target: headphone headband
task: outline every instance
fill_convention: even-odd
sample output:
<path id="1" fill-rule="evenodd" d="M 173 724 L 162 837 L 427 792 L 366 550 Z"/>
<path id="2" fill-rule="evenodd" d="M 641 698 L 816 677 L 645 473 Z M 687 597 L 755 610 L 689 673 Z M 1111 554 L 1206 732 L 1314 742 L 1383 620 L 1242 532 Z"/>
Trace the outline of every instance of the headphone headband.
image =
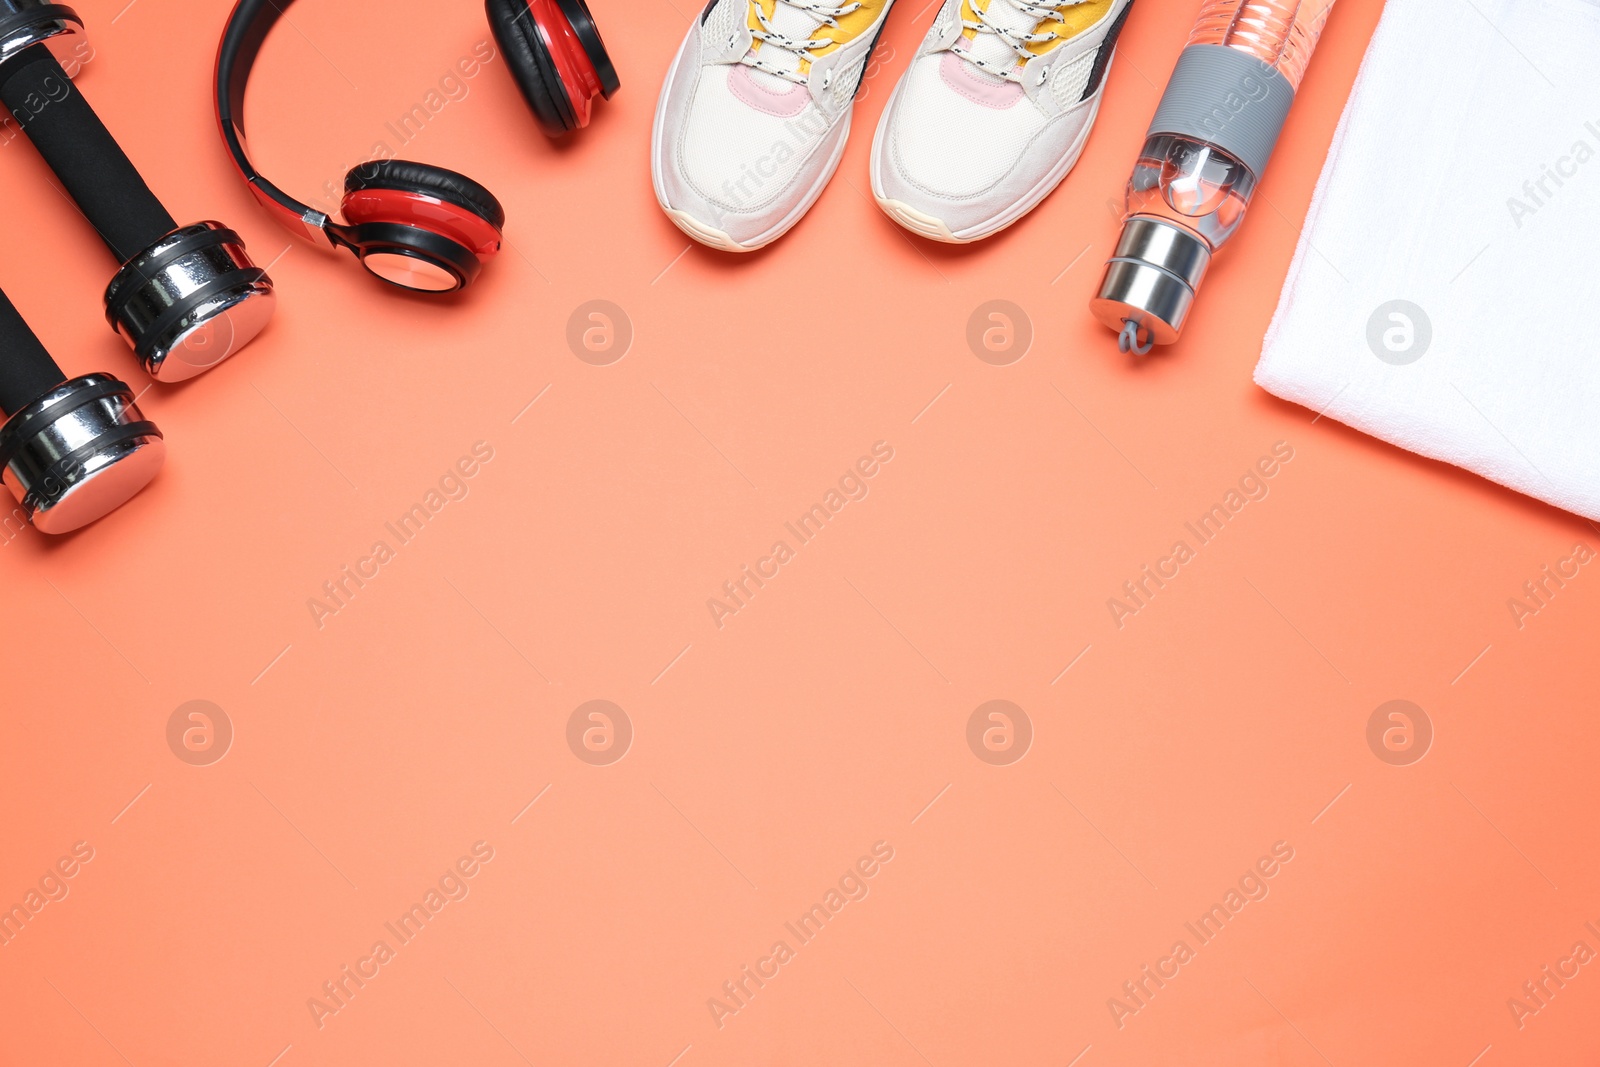
<path id="1" fill-rule="evenodd" d="M 288 229 L 352 252 L 369 272 L 404 289 L 447 293 L 466 287 L 501 246 L 505 212 L 491 192 L 462 174 L 427 164 L 392 158 L 375 159 L 348 172 L 337 219 L 295 198 L 264 177 L 249 158 L 244 116 L 249 79 L 264 42 L 294 0 L 236 0 L 225 27 L 217 55 L 213 89 L 220 131 L 230 157 L 260 203 Z M 583 0 L 484 0 L 492 31 L 508 66 L 545 131 L 553 137 L 588 124 L 592 99 L 615 92 L 618 79 Z M 20 0 L 0 0 L 1 10 Z"/>
<path id="2" fill-rule="evenodd" d="M 229 18 L 219 47 L 214 84 L 216 108 L 222 135 L 233 162 L 260 202 L 292 230 L 305 230 L 310 237 L 327 236 L 328 216 L 287 194 L 263 176 L 249 158 L 244 127 L 244 102 L 249 78 L 264 40 L 294 0 L 239 0 Z"/>

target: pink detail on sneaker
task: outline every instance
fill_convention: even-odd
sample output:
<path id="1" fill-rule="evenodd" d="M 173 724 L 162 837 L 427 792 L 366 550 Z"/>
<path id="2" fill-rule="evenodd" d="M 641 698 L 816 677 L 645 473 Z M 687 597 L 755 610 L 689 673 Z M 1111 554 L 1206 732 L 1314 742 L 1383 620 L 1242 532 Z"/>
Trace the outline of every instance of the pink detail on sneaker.
<path id="1" fill-rule="evenodd" d="M 952 49 L 942 55 L 939 69 L 942 80 L 956 92 L 985 107 L 998 110 L 1009 109 L 1025 95 L 1019 83 L 1011 81 L 998 81 L 982 76 Z"/>
<path id="2" fill-rule="evenodd" d="M 744 64 L 735 64 L 729 76 L 729 89 L 737 99 L 756 110 L 775 117 L 791 118 L 801 113 L 810 97 L 809 92 L 800 84 L 790 84 L 789 91 L 777 93 L 756 82 L 751 75 L 751 68 Z"/>

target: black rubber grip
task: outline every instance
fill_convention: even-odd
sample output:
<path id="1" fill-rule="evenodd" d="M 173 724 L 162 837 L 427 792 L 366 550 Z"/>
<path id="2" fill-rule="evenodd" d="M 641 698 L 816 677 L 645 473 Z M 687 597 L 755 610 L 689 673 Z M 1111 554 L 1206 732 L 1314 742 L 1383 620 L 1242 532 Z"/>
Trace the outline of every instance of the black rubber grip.
<path id="1" fill-rule="evenodd" d="M 0 291 L 0 410 L 8 417 L 66 379 L 65 375 L 6 295 Z"/>
<path id="2" fill-rule="evenodd" d="M 34 45 L 0 68 L 0 98 L 120 262 L 125 263 L 178 226 L 46 46 Z"/>

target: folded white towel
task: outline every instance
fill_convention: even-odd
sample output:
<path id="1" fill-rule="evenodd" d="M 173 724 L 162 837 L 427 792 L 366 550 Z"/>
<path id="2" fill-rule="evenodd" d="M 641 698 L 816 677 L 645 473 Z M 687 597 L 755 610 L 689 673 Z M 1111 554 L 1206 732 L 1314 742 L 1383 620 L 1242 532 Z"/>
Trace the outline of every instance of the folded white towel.
<path id="1" fill-rule="evenodd" d="M 1600 85 L 1600 7 L 1592 0 L 1391 0 L 1375 33 L 1333 141 L 1255 376 L 1261 387 L 1416 453 L 1452 463 L 1582 516 L 1600 520 Z"/>

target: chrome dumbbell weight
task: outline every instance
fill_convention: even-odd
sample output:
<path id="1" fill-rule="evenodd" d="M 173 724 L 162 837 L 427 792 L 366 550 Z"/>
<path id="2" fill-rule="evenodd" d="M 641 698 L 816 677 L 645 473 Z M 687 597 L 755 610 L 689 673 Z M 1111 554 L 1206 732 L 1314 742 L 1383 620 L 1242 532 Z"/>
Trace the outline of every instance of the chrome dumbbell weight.
<path id="1" fill-rule="evenodd" d="M 105 312 L 112 327 L 127 341 L 146 370 L 159 381 L 185 380 L 213 367 L 248 344 L 270 320 L 276 299 L 267 274 L 251 262 L 238 235 L 219 223 L 206 222 L 180 227 L 152 191 L 68 75 L 77 68 L 76 50 L 83 42 L 83 22 L 69 6 L 32 0 L 0 0 L 0 99 L 121 264 L 105 293 Z"/>
<path id="2" fill-rule="evenodd" d="M 155 477 L 164 462 L 166 448 L 160 429 L 143 417 L 128 386 L 110 375 L 90 374 L 69 380 L 4 293 L 0 291 L 0 413 L 6 418 L 0 428 L 0 477 L 39 531 L 58 535 L 85 526 L 127 502 Z"/>

